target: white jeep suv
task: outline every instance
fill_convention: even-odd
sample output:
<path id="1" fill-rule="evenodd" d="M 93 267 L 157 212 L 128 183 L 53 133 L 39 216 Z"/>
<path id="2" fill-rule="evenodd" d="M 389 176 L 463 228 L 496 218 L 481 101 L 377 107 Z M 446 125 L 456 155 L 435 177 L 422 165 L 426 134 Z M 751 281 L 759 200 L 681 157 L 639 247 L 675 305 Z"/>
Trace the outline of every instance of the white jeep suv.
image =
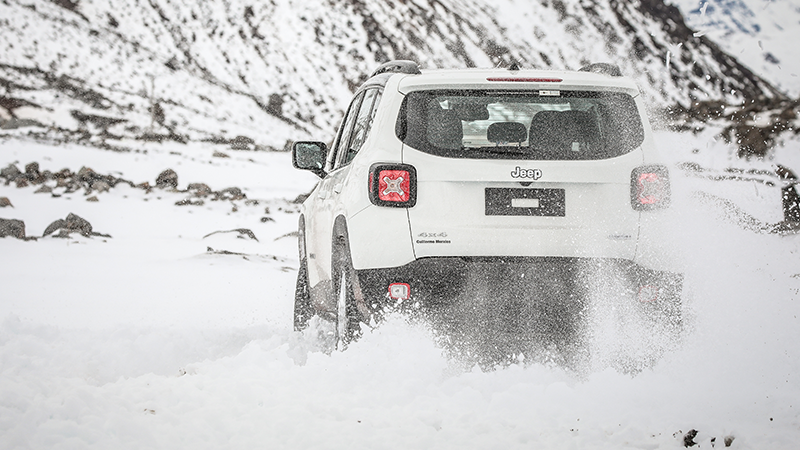
<path id="1" fill-rule="evenodd" d="M 387 305 L 402 302 L 426 305 L 446 303 L 478 286 L 514 297 L 519 302 L 571 303 L 586 295 L 587 283 L 576 281 L 590 266 L 625 274 L 630 301 L 673 311 L 680 297 L 681 275 L 659 270 L 658 259 L 644 242 L 646 217 L 670 206 L 670 187 L 667 168 L 656 163 L 653 138 L 637 86 L 619 74 L 617 67 L 598 63 L 575 72 L 508 69 L 422 70 L 412 61 L 393 61 L 380 66 L 356 92 L 331 147 L 321 142 L 294 142 L 293 166 L 316 173 L 321 179 L 303 205 L 299 223 L 300 266 L 295 299 L 295 329 L 303 329 L 314 314 L 337 324 L 338 338 L 348 342 Z"/>

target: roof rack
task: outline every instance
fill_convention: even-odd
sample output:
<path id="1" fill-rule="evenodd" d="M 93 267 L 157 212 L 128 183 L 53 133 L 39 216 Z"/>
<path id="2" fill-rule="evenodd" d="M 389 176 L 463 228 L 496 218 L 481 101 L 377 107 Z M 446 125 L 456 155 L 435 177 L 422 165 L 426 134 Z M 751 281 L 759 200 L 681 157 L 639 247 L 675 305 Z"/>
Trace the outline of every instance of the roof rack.
<path id="1" fill-rule="evenodd" d="M 622 73 L 619 66 L 613 64 L 605 63 L 594 63 L 585 66 L 579 69 L 579 71 L 603 74 L 615 77 L 621 77 Z"/>
<path id="2" fill-rule="evenodd" d="M 420 68 L 415 61 L 405 60 L 394 60 L 382 64 L 371 74 L 370 78 L 384 73 L 394 73 L 417 74 L 421 74 Z"/>

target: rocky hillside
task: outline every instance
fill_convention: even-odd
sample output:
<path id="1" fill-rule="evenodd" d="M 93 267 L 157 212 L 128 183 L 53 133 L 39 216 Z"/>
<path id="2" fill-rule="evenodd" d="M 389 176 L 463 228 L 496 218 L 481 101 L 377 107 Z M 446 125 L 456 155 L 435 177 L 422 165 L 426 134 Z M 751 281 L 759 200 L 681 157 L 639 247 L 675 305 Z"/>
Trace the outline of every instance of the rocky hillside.
<path id="1" fill-rule="evenodd" d="M 795 98 L 800 94 L 800 61 L 797 57 L 796 43 L 800 35 L 800 3 L 787 1 L 739 0 L 671 0 L 682 12 L 689 26 L 713 41 L 719 43 L 720 47 L 757 73 L 765 75 L 771 83 Z"/>
<path id="2" fill-rule="evenodd" d="M 302 138 L 329 139 L 353 90 L 377 64 L 389 59 L 416 59 L 424 68 L 504 66 L 515 60 L 531 68 L 576 69 L 588 62 L 610 62 L 620 65 L 625 74 L 636 78 L 653 107 L 690 106 L 696 101 L 740 104 L 753 100 L 781 99 L 783 95 L 707 38 L 689 29 L 678 9 L 658 0 L 601 0 L 577 2 L 558 0 L 425 0 L 403 1 L 349 0 L 274 0 L 266 3 L 249 0 L 123 0 L 111 2 L 96 0 L 0 0 L 0 127 L 56 138 L 74 140 L 121 149 L 126 139 L 208 140 L 231 143 L 240 148 L 283 148 L 288 140 Z"/>

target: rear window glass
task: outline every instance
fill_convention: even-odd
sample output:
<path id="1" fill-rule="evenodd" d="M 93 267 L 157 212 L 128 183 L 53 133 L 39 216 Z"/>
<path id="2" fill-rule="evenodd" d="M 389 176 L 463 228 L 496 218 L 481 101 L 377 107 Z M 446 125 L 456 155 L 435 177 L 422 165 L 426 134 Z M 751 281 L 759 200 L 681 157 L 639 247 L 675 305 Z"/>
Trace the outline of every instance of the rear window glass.
<path id="1" fill-rule="evenodd" d="M 640 146 L 644 138 L 643 127 L 633 98 L 625 93 L 570 91 L 416 91 L 407 95 L 401 109 L 396 128 L 397 135 L 405 144 L 424 152 L 446 157 L 484 159 L 578 160 L 606 159 L 622 155 Z"/>

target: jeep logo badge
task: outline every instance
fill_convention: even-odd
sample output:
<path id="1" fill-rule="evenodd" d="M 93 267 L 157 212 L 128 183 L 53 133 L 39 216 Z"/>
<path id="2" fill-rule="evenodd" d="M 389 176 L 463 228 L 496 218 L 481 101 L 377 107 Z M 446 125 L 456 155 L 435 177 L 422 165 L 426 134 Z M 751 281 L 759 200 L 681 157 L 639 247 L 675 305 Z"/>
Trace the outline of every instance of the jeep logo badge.
<path id="1" fill-rule="evenodd" d="M 523 169 L 517 166 L 516 169 L 510 173 L 513 178 L 530 178 L 534 180 L 538 180 L 542 175 L 542 171 L 539 169 Z"/>

